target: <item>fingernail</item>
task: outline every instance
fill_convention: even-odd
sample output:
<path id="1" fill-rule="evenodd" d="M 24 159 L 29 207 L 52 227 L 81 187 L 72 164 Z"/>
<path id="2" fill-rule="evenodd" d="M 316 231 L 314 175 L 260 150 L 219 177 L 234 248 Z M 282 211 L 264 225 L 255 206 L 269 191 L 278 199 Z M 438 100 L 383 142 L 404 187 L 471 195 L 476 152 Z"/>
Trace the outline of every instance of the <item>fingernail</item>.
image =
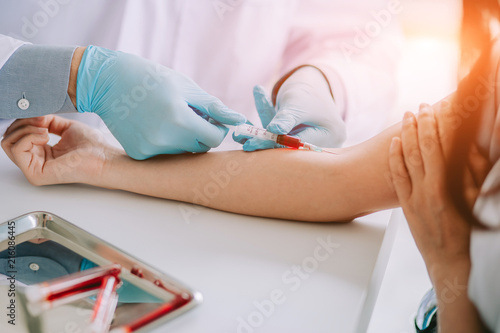
<path id="1" fill-rule="evenodd" d="M 47 128 L 39 127 L 38 129 L 37 127 L 37 132 L 40 133 L 44 133 L 48 132 L 48 129 Z"/>
<path id="2" fill-rule="evenodd" d="M 397 137 L 393 137 L 391 141 L 390 147 L 390 151 L 394 151 L 395 150 L 398 143 L 398 139 Z"/>
<path id="3" fill-rule="evenodd" d="M 246 117 L 243 115 L 234 111 L 230 112 L 227 112 L 224 116 L 232 121 L 235 124 L 229 124 L 232 125 L 237 125 L 244 124 L 246 121 Z"/>
<path id="4" fill-rule="evenodd" d="M 239 120 L 235 120 L 235 125 L 241 125 L 246 123 L 246 119 L 245 117 L 241 117 Z"/>
<path id="5" fill-rule="evenodd" d="M 427 112 L 431 110 L 431 106 L 430 105 L 426 103 L 422 103 L 421 105 L 420 103 L 419 109 L 419 113 L 426 112 Z"/>
<path id="6" fill-rule="evenodd" d="M 404 116 L 404 120 L 412 122 L 414 120 L 413 113 L 411 112 L 405 112 Z"/>

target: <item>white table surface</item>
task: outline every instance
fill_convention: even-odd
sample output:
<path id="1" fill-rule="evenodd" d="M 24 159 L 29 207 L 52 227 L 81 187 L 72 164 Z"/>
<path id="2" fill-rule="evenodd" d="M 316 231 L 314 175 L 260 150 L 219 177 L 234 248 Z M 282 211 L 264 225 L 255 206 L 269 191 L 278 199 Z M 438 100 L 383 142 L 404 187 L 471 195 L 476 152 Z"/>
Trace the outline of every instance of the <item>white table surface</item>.
<path id="1" fill-rule="evenodd" d="M 177 202 L 148 197 L 120 191 L 113 191 L 81 185 L 63 185 L 36 187 L 30 185 L 18 168 L 0 150 L 0 223 L 29 212 L 41 210 L 57 215 L 116 246 L 201 292 L 204 298 L 203 304 L 158 328 L 154 332 L 203 333 L 244 333 L 365 332 L 367 327 L 388 259 L 398 220 L 402 217 L 399 210 L 376 213 L 347 224 L 325 223 L 308 223 L 242 216 Z M 316 250 L 321 243 L 319 239 L 339 244 L 329 253 L 323 250 Z M 269 307 L 272 293 L 281 293 L 280 304 Z M 255 303 L 269 305 L 265 310 L 259 310 Z M 302 268 L 302 273 L 294 272 L 294 266 Z"/>

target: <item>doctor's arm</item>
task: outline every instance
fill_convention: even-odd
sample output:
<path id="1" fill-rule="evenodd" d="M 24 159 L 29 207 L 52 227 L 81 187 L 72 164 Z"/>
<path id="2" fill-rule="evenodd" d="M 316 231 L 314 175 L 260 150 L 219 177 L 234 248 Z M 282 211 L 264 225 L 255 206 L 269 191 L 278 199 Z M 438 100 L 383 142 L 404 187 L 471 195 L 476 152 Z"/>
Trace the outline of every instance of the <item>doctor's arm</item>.
<path id="1" fill-rule="evenodd" d="M 0 61 L 0 118 L 6 119 L 27 118 L 56 113 L 76 112 L 77 111 L 68 94 L 71 66 L 77 64 L 74 55 L 75 47 L 67 47 L 35 45 L 25 43 L 0 34 L 0 47 L 2 54 Z"/>
<path id="2" fill-rule="evenodd" d="M 25 44 L 6 36 L 0 35 L 0 66 L 6 60 L 0 70 L 0 118 L 6 119 L 27 118 L 56 113 L 77 112 L 89 112 L 98 114 L 123 147 L 129 156 L 136 159 L 144 159 L 160 154 L 174 154 L 186 152 L 204 152 L 219 145 L 227 133 L 227 128 L 219 124 L 237 125 L 245 122 L 245 117 L 231 110 L 218 99 L 204 91 L 192 80 L 183 74 L 134 55 L 110 50 L 95 46 L 81 47 L 61 47 Z M 218 124 L 208 123 L 188 106 L 194 106 L 204 115 L 216 120 Z M 13 43 L 17 45 L 10 48 L 11 55 L 5 54 L 4 49 Z"/>

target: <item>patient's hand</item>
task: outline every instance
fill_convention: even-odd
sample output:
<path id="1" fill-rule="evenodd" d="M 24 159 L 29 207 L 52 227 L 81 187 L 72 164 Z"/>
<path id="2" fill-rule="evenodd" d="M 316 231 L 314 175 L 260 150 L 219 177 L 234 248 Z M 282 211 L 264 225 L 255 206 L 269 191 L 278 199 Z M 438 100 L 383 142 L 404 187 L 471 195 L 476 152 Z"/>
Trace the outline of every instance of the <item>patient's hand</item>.
<path id="1" fill-rule="evenodd" d="M 108 158 L 119 152 L 119 150 L 108 145 L 104 141 L 101 133 L 81 123 L 51 115 L 49 116 L 18 120 L 13 123 L 6 132 L 2 141 L 2 147 L 11 160 L 20 168 L 31 184 L 36 185 L 42 185 L 66 183 L 89 183 L 92 178 L 99 177 Z M 60 141 L 54 146 L 48 145 L 50 132 L 61 137 Z"/>

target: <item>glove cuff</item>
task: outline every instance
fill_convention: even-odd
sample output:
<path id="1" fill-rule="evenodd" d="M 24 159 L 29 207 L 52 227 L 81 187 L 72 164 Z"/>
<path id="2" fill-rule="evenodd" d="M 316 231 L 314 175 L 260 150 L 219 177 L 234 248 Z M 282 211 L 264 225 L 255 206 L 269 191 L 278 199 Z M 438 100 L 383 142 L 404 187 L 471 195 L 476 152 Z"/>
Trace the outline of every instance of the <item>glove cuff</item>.
<path id="1" fill-rule="evenodd" d="M 77 77 L 77 82 L 76 103 L 78 112 L 94 112 L 92 105 L 94 101 L 94 93 L 97 88 L 99 76 L 105 67 L 112 63 L 114 58 L 115 58 L 116 52 L 100 47 L 89 45 L 84 52 L 79 67 Z"/>
<path id="2" fill-rule="evenodd" d="M 279 79 L 276 83 L 273 88 L 271 98 L 272 96 L 272 102 L 275 107 L 278 93 L 281 87 L 286 80 L 297 71 L 302 68 L 307 67 L 311 67 L 317 69 L 322 75 L 326 81 L 331 95 L 334 101 L 335 101 L 332 88 L 330 83 L 325 73 L 319 68 L 313 65 L 305 64 L 306 65 L 301 65 L 295 68 L 288 72 Z"/>

